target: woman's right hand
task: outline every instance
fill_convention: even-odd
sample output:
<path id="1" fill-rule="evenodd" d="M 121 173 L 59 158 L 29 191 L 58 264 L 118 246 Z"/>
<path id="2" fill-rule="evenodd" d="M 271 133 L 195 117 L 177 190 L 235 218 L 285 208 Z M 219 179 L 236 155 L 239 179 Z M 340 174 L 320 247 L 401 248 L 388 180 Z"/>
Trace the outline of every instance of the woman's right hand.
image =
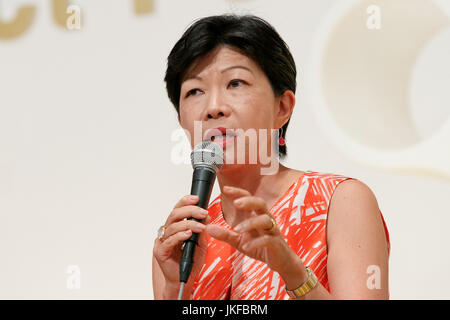
<path id="1" fill-rule="evenodd" d="M 190 293 L 193 283 L 203 264 L 207 246 L 204 231 L 206 227 L 203 223 L 186 219 L 192 217 L 203 221 L 207 224 L 210 219 L 208 215 L 208 211 L 195 205 L 199 200 L 198 196 L 186 195 L 178 201 L 166 220 L 164 236 L 161 240 L 157 238 L 154 243 L 153 254 L 160 269 L 155 271 L 155 265 L 153 269 L 154 277 L 164 277 L 163 282 L 158 279 L 157 283 L 164 283 L 164 287 L 158 289 L 165 291 L 163 296 L 176 299 L 178 292 L 175 292 L 179 285 L 179 267 L 182 251 L 182 246 L 183 242 L 191 237 L 193 233 L 200 233 L 199 241 L 194 254 L 194 264 L 184 291 L 186 297 Z"/>

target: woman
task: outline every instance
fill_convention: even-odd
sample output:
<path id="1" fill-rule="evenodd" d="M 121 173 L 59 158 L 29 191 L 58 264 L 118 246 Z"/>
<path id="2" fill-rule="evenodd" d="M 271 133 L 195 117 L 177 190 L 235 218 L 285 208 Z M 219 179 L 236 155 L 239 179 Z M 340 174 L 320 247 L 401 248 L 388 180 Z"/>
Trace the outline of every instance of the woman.
<path id="1" fill-rule="evenodd" d="M 179 264 L 182 243 L 194 233 L 200 233 L 200 239 L 195 254 L 192 272 L 184 290 L 184 299 L 389 299 L 388 279 L 389 236 L 375 197 L 369 188 L 360 181 L 339 175 L 297 170 L 283 166 L 277 159 L 287 155 L 285 136 L 295 103 L 296 66 L 287 46 L 268 22 L 254 16 L 219 15 L 201 19 L 192 24 L 169 54 L 165 80 L 169 97 L 177 112 L 179 123 L 190 136 L 192 148 L 195 123 L 202 123 L 202 137 L 223 145 L 226 161 L 216 176 L 222 193 L 204 210 L 194 205 L 199 198 L 183 196 L 174 207 L 154 244 L 153 256 L 153 285 L 155 299 L 177 299 L 179 287 Z M 246 151 L 256 146 L 258 152 L 268 143 L 276 148 L 268 148 L 272 160 L 276 161 L 277 169 L 270 174 L 260 174 L 265 165 L 260 159 L 253 163 L 246 152 L 244 163 L 236 161 L 236 143 L 249 129 L 263 132 L 254 142 L 244 137 Z M 225 137 L 210 130 L 221 127 L 232 133 L 224 142 Z M 190 217 L 205 220 L 201 223 L 185 219 Z"/>

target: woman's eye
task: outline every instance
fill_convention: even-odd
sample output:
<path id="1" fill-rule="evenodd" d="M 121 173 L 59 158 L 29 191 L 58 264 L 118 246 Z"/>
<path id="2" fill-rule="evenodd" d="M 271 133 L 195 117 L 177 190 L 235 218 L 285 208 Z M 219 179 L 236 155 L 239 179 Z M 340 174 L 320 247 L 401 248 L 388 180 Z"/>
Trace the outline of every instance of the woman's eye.
<path id="1" fill-rule="evenodd" d="M 191 95 L 196 95 L 196 92 L 201 90 L 197 89 L 191 89 L 193 90 L 189 90 L 186 95 L 186 97 L 190 96 Z"/>
<path id="2" fill-rule="evenodd" d="M 245 81 L 237 79 L 233 79 L 235 80 L 231 80 L 229 83 L 230 86 L 233 87 L 237 87 L 241 84 L 245 84 Z"/>

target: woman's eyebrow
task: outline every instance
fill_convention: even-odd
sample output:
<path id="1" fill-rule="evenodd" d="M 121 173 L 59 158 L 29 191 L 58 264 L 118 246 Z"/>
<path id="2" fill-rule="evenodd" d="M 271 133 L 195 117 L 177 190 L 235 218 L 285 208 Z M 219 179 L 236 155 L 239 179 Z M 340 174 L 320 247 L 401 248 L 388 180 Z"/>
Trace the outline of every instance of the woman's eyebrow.
<path id="1" fill-rule="evenodd" d="M 201 82 L 202 78 L 201 77 L 194 75 L 190 75 L 186 77 L 181 81 L 184 82 L 188 80 L 193 79 L 200 80 Z"/>
<path id="2" fill-rule="evenodd" d="M 250 72 L 251 73 L 253 73 L 252 70 L 247 67 L 239 65 L 234 65 L 236 66 L 231 66 L 226 68 L 221 71 L 221 73 L 223 73 L 232 69 L 239 68 L 245 69 L 246 70 Z"/>
<path id="3" fill-rule="evenodd" d="M 247 67 L 239 65 L 234 65 L 236 66 L 231 66 L 226 68 L 221 71 L 221 73 L 223 73 L 232 69 L 239 68 L 244 69 L 248 71 L 253 74 L 252 70 Z M 203 80 L 200 76 L 194 75 L 187 75 L 182 81 L 182 83 L 188 80 L 194 79 L 202 81 Z"/>

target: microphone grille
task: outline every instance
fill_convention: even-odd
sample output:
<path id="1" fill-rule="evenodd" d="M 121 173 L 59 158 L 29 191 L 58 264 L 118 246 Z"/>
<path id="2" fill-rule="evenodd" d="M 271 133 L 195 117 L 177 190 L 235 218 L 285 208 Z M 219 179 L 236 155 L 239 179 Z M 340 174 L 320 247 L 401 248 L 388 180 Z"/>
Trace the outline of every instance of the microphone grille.
<path id="1" fill-rule="evenodd" d="M 213 167 L 218 170 L 222 167 L 223 163 L 223 150 L 221 146 L 211 141 L 203 141 L 195 146 L 191 153 L 191 162 L 194 169 L 200 165 L 207 165 Z"/>

